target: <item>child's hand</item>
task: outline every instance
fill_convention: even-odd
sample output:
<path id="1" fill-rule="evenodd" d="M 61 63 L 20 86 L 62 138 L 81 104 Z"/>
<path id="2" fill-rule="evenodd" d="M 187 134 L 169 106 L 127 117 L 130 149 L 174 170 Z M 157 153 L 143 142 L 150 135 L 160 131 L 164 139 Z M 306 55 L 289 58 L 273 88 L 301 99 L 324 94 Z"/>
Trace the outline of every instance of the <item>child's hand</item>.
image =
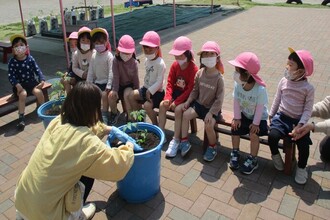
<path id="1" fill-rule="evenodd" d="M 165 100 L 164 99 L 163 104 L 166 108 L 169 108 L 170 106 L 170 101 L 169 100 Z"/>
<path id="2" fill-rule="evenodd" d="M 170 106 L 169 105 L 170 110 L 174 111 L 176 107 L 175 103 L 173 101 Z"/>
<path id="3" fill-rule="evenodd" d="M 269 124 L 270 124 L 273 117 L 274 116 L 270 116 L 269 114 Z"/>
<path id="4" fill-rule="evenodd" d="M 233 119 L 231 124 L 231 128 L 235 131 L 239 129 L 238 128 L 241 126 L 241 120 L 239 119 Z"/>
<path id="5" fill-rule="evenodd" d="M 44 85 L 44 81 L 42 81 L 35 87 L 38 89 L 42 89 L 43 85 Z"/>
<path id="6" fill-rule="evenodd" d="M 17 93 L 18 94 L 19 94 L 24 90 L 22 86 L 18 83 L 17 85 L 16 83 Z"/>
<path id="7" fill-rule="evenodd" d="M 250 131 L 250 133 L 254 134 L 258 134 L 260 130 L 259 125 L 256 125 L 252 123 L 249 127 Z"/>
<path id="8" fill-rule="evenodd" d="M 86 79 L 87 77 L 87 72 L 85 71 L 82 75 L 82 79 Z"/>
<path id="9" fill-rule="evenodd" d="M 190 103 L 187 101 L 186 101 L 183 106 L 183 111 L 186 111 L 189 107 Z"/>
<path id="10" fill-rule="evenodd" d="M 205 117 L 204 122 L 206 124 L 211 123 L 213 118 L 213 117 L 212 113 L 208 112 Z"/>
<path id="11" fill-rule="evenodd" d="M 118 99 L 119 97 L 117 92 L 115 91 L 111 91 L 109 95 L 110 97 Z"/>

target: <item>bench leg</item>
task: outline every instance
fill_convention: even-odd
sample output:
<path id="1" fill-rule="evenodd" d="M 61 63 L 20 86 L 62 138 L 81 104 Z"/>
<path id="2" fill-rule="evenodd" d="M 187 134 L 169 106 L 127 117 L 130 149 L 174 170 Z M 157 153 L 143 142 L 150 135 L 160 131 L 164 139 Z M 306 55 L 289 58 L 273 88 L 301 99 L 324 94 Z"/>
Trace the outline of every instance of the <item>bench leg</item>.
<path id="1" fill-rule="evenodd" d="M 196 133 L 197 131 L 197 122 L 195 117 L 194 119 L 190 120 L 191 132 L 192 133 Z"/>
<path id="2" fill-rule="evenodd" d="M 287 138 L 286 137 L 283 141 L 283 145 L 284 149 L 283 149 L 285 153 L 285 163 L 284 172 L 286 175 L 290 175 L 292 174 L 293 166 L 295 162 L 295 152 L 296 146 L 295 148 L 295 143 L 290 140 Z"/>

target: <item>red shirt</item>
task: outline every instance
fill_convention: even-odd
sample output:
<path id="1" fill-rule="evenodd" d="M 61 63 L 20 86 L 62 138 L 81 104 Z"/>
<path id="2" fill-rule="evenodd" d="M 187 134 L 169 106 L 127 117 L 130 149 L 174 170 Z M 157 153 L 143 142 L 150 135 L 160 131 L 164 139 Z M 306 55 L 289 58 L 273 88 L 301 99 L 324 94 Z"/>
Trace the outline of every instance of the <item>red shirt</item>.
<path id="1" fill-rule="evenodd" d="M 173 101 L 172 98 L 173 92 L 177 90 L 182 92 L 182 94 L 177 97 L 174 101 L 174 102 L 176 106 L 186 101 L 193 88 L 194 84 L 194 79 L 195 75 L 198 70 L 198 68 L 194 62 L 189 62 L 188 66 L 183 70 L 181 69 L 179 64 L 175 61 L 171 66 L 167 81 L 166 92 L 164 99 L 165 100 Z"/>

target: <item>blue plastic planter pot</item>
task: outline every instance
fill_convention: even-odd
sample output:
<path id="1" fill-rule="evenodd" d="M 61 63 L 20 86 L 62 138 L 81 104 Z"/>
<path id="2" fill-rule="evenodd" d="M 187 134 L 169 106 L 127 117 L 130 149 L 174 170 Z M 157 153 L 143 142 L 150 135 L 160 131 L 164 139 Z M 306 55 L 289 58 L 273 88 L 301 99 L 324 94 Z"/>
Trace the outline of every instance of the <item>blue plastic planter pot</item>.
<path id="1" fill-rule="evenodd" d="M 57 115 L 45 115 L 45 111 L 46 111 L 51 108 L 54 104 L 57 105 L 61 105 L 63 102 L 63 100 L 51 100 L 49 101 L 44 103 L 38 108 L 37 113 L 40 119 L 41 118 L 43 121 L 43 123 L 45 130 L 52 119 L 53 120 Z"/>
<path id="2" fill-rule="evenodd" d="M 135 156 L 133 165 L 123 180 L 117 182 L 117 186 L 120 197 L 130 203 L 142 203 L 147 201 L 154 197 L 160 190 L 160 181 L 161 159 L 161 149 L 164 142 L 165 135 L 163 131 L 158 127 L 154 125 L 142 122 L 139 122 L 137 126 L 138 129 L 146 129 L 156 134 L 160 139 L 159 145 L 152 149 L 144 152 L 139 153 L 135 153 Z M 110 142 L 116 137 L 110 137 L 109 135 L 107 143 L 110 147 Z M 127 133 L 135 132 L 136 128 L 132 128 L 132 130 L 127 129 L 126 132 Z M 126 125 L 118 127 L 122 131 Z"/>

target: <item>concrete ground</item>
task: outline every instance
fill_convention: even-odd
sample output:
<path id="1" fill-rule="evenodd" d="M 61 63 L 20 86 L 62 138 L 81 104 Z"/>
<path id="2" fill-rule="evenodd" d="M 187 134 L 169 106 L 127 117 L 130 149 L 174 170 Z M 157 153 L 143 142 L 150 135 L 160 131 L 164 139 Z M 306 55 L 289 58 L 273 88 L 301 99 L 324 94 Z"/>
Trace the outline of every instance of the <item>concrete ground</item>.
<path id="1" fill-rule="evenodd" d="M 260 146 L 259 167 L 252 175 L 243 175 L 238 172 L 233 172 L 227 165 L 231 148 L 230 136 L 219 136 L 218 156 L 212 163 L 203 162 L 201 145 L 203 137 L 203 123 L 198 119 L 198 133 L 189 137 L 193 145 L 191 152 L 184 158 L 165 159 L 165 154 L 168 144 L 163 145 L 161 164 L 161 191 L 151 200 L 142 204 L 128 204 L 118 196 L 115 183 L 104 181 L 96 181 L 88 200 L 97 203 L 97 212 L 93 219 L 290 219 L 330 219 L 330 166 L 319 159 L 318 145 L 324 134 L 312 134 L 313 145 L 311 146 L 308 167 L 309 180 L 305 186 L 297 185 L 294 181 L 294 175 L 287 176 L 273 168 L 268 146 Z M 158 32 L 162 39 L 162 50 L 168 70 L 174 58 L 168 54 L 174 39 L 181 35 L 186 35 L 193 41 L 194 52 L 198 52 L 204 42 L 208 40 L 215 40 L 220 44 L 222 60 L 225 66 L 225 85 L 226 93 L 223 109 L 232 110 L 232 96 L 233 86 L 232 73 L 234 69 L 227 62 L 243 51 L 253 51 L 259 56 L 262 68 L 260 74 L 267 84 L 270 108 L 279 81 L 283 74 L 289 47 L 310 50 L 314 58 L 314 75 L 308 79 L 315 87 L 315 103 L 330 94 L 329 80 L 330 58 L 329 22 L 330 16 L 329 9 L 317 9 L 274 7 L 254 7 L 248 10 L 231 13 L 217 13 L 193 23 Z M 44 130 L 42 123 L 34 111 L 35 105 L 27 107 L 27 127 L 22 133 L 15 129 L 17 116 L 16 112 L 0 118 L 0 219 L 15 219 L 14 197 L 15 184 L 20 173 L 24 169 Z M 33 38 L 29 40 L 32 52 L 48 79 L 53 77 L 56 70 L 65 69 L 65 62 L 62 41 Z M 0 96 L 10 93 L 6 73 L 6 65 L 0 64 Z M 168 121 L 166 128 L 166 136 L 169 141 L 173 134 L 173 122 Z M 249 153 L 249 143 L 242 140 L 241 152 Z M 140 81 L 144 78 L 143 61 L 140 65 Z M 47 52 L 47 48 L 53 48 L 54 52 Z M 139 59 L 144 60 L 141 54 Z"/>

